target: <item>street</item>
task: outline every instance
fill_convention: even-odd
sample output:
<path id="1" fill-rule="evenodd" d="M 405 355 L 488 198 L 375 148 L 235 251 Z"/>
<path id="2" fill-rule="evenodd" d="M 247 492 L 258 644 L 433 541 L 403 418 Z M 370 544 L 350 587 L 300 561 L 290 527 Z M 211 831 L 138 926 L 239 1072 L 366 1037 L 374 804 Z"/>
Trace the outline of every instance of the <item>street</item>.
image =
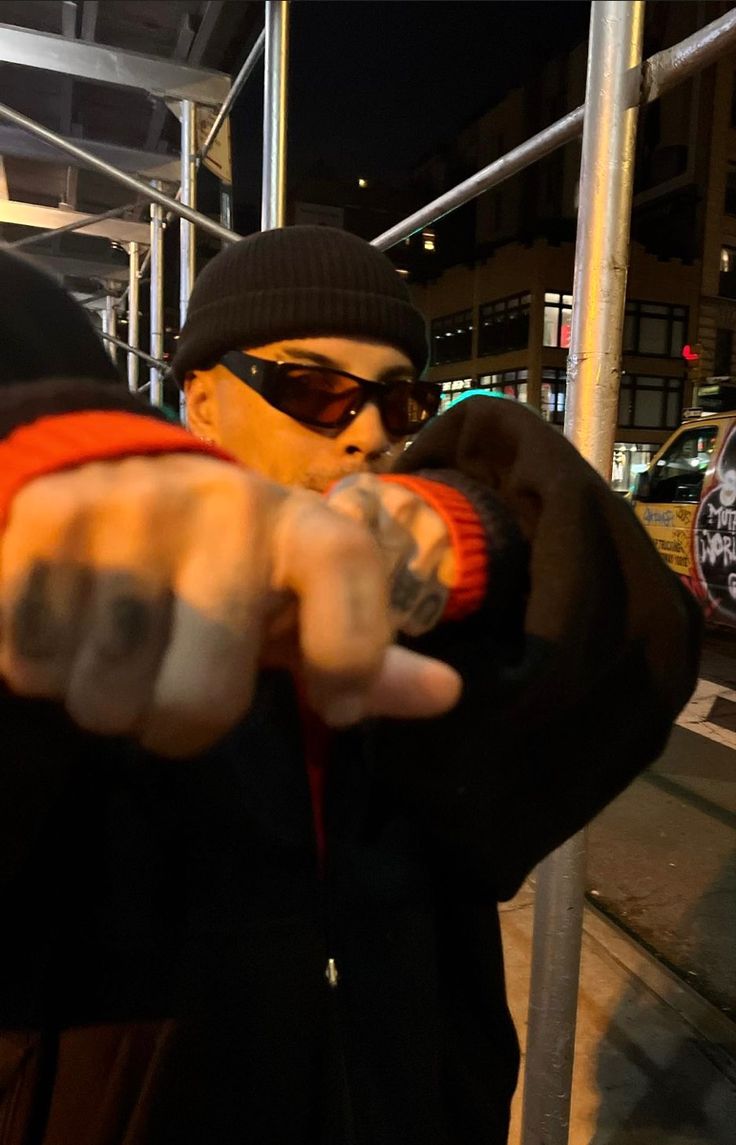
<path id="1" fill-rule="evenodd" d="M 590 825 L 588 855 L 588 899 L 711 1003 L 736 1021 L 736 975 L 733 968 L 736 945 L 736 635 L 724 631 L 708 635 L 696 694 L 680 717 L 664 755 Z"/>

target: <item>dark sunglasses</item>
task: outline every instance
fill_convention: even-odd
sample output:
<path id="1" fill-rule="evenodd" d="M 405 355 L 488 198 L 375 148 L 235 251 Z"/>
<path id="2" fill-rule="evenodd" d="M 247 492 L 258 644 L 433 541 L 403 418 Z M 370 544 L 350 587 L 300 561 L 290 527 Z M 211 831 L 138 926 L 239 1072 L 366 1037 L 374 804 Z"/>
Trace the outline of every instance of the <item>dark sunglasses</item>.
<path id="1" fill-rule="evenodd" d="M 311 428 L 328 429 L 343 429 L 356 417 L 367 403 L 376 404 L 385 427 L 390 436 L 404 437 L 415 433 L 439 411 L 441 400 L 441 385 L 433 382 L 406 380 L 375 382 L 333 368 L 265 360 L 240 351 L 230 351 L 222 357 L 221 364 L 278 410 Z"/>

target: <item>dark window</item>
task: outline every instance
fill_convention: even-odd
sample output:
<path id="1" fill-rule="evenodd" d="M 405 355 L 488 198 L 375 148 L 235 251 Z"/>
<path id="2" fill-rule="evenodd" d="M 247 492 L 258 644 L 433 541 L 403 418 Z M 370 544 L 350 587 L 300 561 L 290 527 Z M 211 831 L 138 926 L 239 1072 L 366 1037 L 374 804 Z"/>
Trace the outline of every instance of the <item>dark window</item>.
<path id="1" fill-rule="evenodd" d="M 675 428 L 679 423 L 681 414 L 683 384 L 682 379 L 643 375 L 633 375 L 626 373 L 622 379 L 619 400 L 619 425 L 623 427 L 644 428 Z"/>
<path id="2" fill-rule="evenodd" d="M 431 325 L 432 365 L 438 365 L 471 359 L 473 355 L 472 348 L 472 310 L 467 310 L 433 320 Z"/>
<path id="3" fill-rule="evenodd" d="M 736 216 L 736 164 L 729 162 L 726 177 L 726 186 L 724 200 L 724 209 L 726 214 L 730 216 Z"/>
<path id="4" fill-rule="evenodd" d="M 529 332 L 530 294 L 524 293 L 484 304 L 480 308 L 479 343 L 478 350 L 480 356 L 502 353 L 513 350 L 524 349 L 528 346 Z"/>
<path id="5" fill-rule="evenodd" d="M 733 339 L 734 335 L 732 330 L 723 328 L 717 328 L 716 332 L 713 374 L 718 377 L 726 377 L 731 375 L 731 367 L 733 348 Z"/>
<path id="6" fill-rule="evenodd" d="M 550 347 L 569 348 L 570 340 L 572 309 L 572 295 L 552 292 L 546 292 L 545 297 L 543 345 Z"/>
<path id="7" fill-rule="evenodd" d="M 713 426 L 683 431 L 670 446 L 650 471 L 641 488 L 641 499 L 653 502 L 698 502 L 705 475 L 709 467 L 716 440 L 717 429 Z"/>
<path id="8" fill-rule="evenodd" d="M 561 426 L 564 422 L 566 395 L 566 371 L 562 369 L 543 369 L 542 373 L 541 394 L 541 412 L 544 419 Z"/>
<path id="9" fill-rule="evenodd" d="M 721 247 L 720 262 L 719 295 L 723 297 L 736 298 L 736 248 L 729 246 Z"/>
<path id="10" fill-rule="evenodd" d="M 623 343 L 624 352 L 643 355 L 679 358 L 686 341 L 688 311 L 686 307 L 632 300 L 626 303 Z"/>

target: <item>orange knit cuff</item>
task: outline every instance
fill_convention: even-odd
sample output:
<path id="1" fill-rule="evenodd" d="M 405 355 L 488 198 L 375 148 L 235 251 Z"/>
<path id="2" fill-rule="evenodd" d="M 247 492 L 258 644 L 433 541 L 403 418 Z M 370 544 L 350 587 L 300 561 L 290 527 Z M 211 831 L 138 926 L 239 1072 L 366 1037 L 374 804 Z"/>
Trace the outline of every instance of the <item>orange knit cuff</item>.
<path id="1" fill-rule="evenodd" d="M 0 525 L 4 524 L 13 498 L 27 484 L 36 478 L 92 462 L 117 459 L 129 456 L 179 452 L 190 452 L 233 461 L 229 455 L 215 446 L 202 442 L 182 428 L 144 415 L 114 410 L 93 410 L 40 417 L 31 423 L 18 427 L 0 442 Z"/>
<path id="2" fill-rule="evenodd" d="M 471 502 L 458 490 L 439 481 L 407 475 L 390 474 L 381 476 L 381 480 L 400 484 L 418 494 L 443 518 L 450 534 L 455 554 L 456 566 L 455 580 L 443 616 L 443 620 L 458 620 L 477 611 L 486 596 L 489 578 L 488 540 L 485 528 Z"/>

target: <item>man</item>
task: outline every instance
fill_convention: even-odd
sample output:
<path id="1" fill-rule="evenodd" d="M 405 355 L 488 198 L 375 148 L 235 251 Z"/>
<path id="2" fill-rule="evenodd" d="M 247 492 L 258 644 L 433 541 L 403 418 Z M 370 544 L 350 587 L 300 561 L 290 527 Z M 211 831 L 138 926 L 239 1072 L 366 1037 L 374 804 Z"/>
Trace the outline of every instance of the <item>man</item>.
<path id="1" fill-rule="evenodd" d="M 7 1139 L 57 1145 L 222 1145 L 249 1140 L 267 1145 L 503 1145 L 519 1056 L 506 1005 L 495 901 L 513 894 L 532 865 L 589 819 L 660 751 L 697 668 L 698 615 L 629 512 L 559 435 L 515 403 L 478 398 L 430 421 L 437 399 L 417 380 L 426 352 L 422 322 L 388 261 L 353 235 L 297 226 L 252 237 L 218 254 L 197 282 L 174 364 L 197 442 L 109 387 L 70 381 L 25 383 L 0 391 L 0 459 L 2 671 L 17 697 L 5 696 L 4 776 L 22 832 L 7 826 L 3 1017 Z M 413 649 L 387 647 L 397 626 Z M 251 469 L 232 467 L 223 448 Z"/>

